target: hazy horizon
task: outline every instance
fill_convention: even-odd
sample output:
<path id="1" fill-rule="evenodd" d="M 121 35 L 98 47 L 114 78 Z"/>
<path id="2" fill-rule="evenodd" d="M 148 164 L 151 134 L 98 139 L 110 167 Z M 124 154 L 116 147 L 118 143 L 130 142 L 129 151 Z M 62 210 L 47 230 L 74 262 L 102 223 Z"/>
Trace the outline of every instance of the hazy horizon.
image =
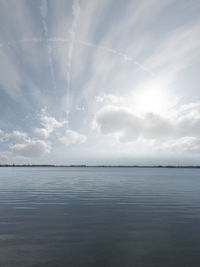
<path id="1" fill-rule="evenodd" d="M 126 165 L 200 165 L 200 93 L 199 89 L 200 47 L 200 2 L 196 0 L 187 1 L 165 0 L 124 0 L 103 0 L 99 1 L 85 0 L 48 0 L 22 0 L 18 1 L 0 0 L 0 137 L 0 164 L 8 163 L 23 164 L 49 164 Z"/>

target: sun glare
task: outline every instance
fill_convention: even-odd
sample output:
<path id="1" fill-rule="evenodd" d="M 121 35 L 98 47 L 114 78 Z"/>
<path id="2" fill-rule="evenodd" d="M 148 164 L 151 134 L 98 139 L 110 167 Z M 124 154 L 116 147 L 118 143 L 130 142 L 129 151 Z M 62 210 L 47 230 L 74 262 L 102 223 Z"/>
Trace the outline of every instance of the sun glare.
<path id="1" fill-rule="evenodd" d="M 132 108 L 133 109 L 139 112 L 146 113 L 146 112 L 165 113 L 173 106 L 175 105 L 175 98 L 173 99 L 167 87 L 164 83 L 158 82 L 160 83 L 156 82 L 153 81 L 148 83 L 141 87 L 134 90 L 131 96 L 128 101 L 131 102 Z"/>

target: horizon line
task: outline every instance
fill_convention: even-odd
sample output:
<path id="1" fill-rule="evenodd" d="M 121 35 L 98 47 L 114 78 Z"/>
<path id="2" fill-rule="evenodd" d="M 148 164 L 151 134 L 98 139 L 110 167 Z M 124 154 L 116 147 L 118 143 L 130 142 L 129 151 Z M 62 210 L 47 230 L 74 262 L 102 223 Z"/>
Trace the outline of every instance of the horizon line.
<path id="1" fill-rule="evenodd" d="M 78 164 L 71 164 L 67 165 L 61 164 L 16 164 L 12 163 L 14 164 L 0 164 L 0 167 L 77 167 L 78 168 L 94 167 L 108 168 L 112 167 L 117 168 L 155 168 L 200 168 L 200 165 L 161 165 L 163 164 L 155 165 L 111 165 L 103 165 L 105 164 L 97 165 Z"/>

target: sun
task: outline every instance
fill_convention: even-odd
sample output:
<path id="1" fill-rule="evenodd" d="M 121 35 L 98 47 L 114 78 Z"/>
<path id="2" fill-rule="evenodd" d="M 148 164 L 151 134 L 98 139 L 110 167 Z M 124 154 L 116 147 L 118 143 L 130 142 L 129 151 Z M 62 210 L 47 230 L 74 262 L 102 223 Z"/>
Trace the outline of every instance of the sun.
<path id="1" fill-rule="evenodd" d="M 171 107 L 175 105 L 176 101 L 176 97 L 174 99 L 170 93 L 168 88 L 164 82 L 153 81 L 149 81 L 151 82 L 146 83 L 139 87 L 134 90 L 129 97 L 128 101 L 134 111 L 136 111 L 144 113 L 150 112 L 157 113 L 166 113 Z"/>
<path id="2" fill-rule="evenodd" d="M 138 94 L 137 99 L 138 107 L 142 109 L 144 111 L 154 111 L 158 112 L 161 111 L 166 104 L 166 93 L 165 93 L 161 90 L 158 88 L 153 87 L 149 87 L 144 90 L 143 90 L 139 93 Z"/>

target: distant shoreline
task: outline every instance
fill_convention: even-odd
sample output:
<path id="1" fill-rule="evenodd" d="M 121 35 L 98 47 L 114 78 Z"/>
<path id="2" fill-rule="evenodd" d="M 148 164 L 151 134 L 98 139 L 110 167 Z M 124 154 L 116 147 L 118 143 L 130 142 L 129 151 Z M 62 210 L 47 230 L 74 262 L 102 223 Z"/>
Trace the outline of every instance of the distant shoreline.
<path id="1" fill-rule="evenodd" d="M 181 166 L 173 165 L 152 165 L 154 166 L 148 165 L 60 165 L 42 164 L 35 164 L 31 165 L 27 164 L 0 164 L 0 167 L 66 167 L 70 168 L 74 167 L 79 168 L 90 168 L 94 167 L 105 168 L 194 168 L 192 169 L 196 168 L 196 169 L 200 168 L 200 166 L 185 165 Z"/>

